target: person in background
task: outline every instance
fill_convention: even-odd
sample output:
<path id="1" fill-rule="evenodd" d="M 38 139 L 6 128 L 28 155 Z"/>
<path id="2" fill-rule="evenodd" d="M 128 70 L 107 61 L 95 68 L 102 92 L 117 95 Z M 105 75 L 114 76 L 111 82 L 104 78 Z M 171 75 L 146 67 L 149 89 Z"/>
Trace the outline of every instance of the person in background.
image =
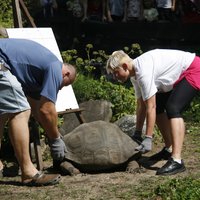
<path id="1" fill-rule="evenodd" d="M 160 159 L 169 158 L 167 162 L 155 173 L 158 175 L 170 175 L 182 172 L 186 169 L 183 161 L 181 157 L 181 153 L 184 139 L 185 129 L 184 121 L 181 114 L 190 103 L 200 89 L 200 58 L 193 53 L 178 50 L 166 49 L 156 49 L 147 52 L 132 60 L 124 51 L 114 51 L 108 60 L 106 68 L 108 73 L 112 73 L 118 81 L 125 82 L 129 77 L 135 89 L 135 94 L 137 98 L 137 104 L 136 113 L 137 117 L 136 130 L 135 134 L 139 137 L 146 117 L 146 131 L 144 140 L 141 143 L 136 149 L 142 153 L 148 152 L 152 150 L 152 139 L 154 127 L 156 122 L 162 134 L 165 142 L 165 148 L 155 156 Z"/>
<path id="2" fill-rule="evenodd" d="M 60 136 L 57 125 L 57 114 L 55 106 L 58 92 L 62 87 L 72 84 L 76 76 L 76 71 L 75 67 L 69 64 L 63 63 L 49 50 L 40 44 L 30 40 L 22 39 L 7 39 L 0 39 L 0 120 L 0 138 L 2 138 L 5 123 L 8 122 L 9 134 L 16 156 L 22 172 L 21 178 L 23 184 L 28 184 L 36 186 L 49 185 L 55 184 L 59 182 L 61 177 L 59 174 L 46 174 L 37 170 L 31 161 L 29 151 L 29 129 L 28 125 L 30 114 L 39 122 L 44 129 L 47 136 L 53 159 L 59 161 L 63 159 L 66 152 L 66 146 Z M 4 167 L 0 160 L 0 169 Z"/>
<path id="3" fill-rule="evenodd" d="M 121 21 L 124 19 L 125 7 L 126 0 L 106 0 L 106 4 L 107 18 L 108 22 L 112 22 Z"/>
<path id="4" fill-rule="evenodd" d="M 155 5 L 154 0 L 144 0 L 143 3 L 143 14 L 144 20 L 146 20 L 148 22 L 157 21 L 158 19 L 158 12 L 156 8 L 155 9 Z"/>
<path id="5" fill-rule="evenodd" d="M 160 21 L 174 21 L 175 19 L 175 14 L 176 0 L 156 0 L 156 7 L 158 11 L 159 15 L 158 17 Z"/>
<path id="6" fill-rule="evenodd" d="M 134 21 L 143 20 L 143 4 L 141 0 L 126 0 L 125 6 L 125 10 L 124 17 L 123 21 L 126 22 Z"/>
<path id="7" fill-rule="evenodd" d="M 90 20 L 101 21 L 105 21 L 106 19 L 106 4 L 105 0 L 80 0 L 81 3 L 83 8 L 83 17 L 81 21 L 84 22 L 89 19 Z"/>
<path id="8" fill-rule="evenodd" d="M 53 17 L 56 10 L 57 10 L 58 6 L 56 0 L 40 0 L 41 5 L 43 9 L 43 14 L 45 18 Z"/>

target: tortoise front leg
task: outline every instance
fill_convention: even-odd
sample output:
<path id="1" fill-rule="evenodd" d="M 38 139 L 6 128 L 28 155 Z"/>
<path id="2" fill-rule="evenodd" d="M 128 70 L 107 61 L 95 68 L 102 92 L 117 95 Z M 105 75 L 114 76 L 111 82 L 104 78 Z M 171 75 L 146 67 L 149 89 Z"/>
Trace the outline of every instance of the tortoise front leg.
<path id="1" fill-rule="evenodd" d="M 79 169 L 76 168 L 72 165 L 73 164 L 67 161 L 63 161 L 60 165 L 60 169 L 62 173 L 72 175 L 70 176 L 75 175 L 80 174 L 80 173 Z"/>

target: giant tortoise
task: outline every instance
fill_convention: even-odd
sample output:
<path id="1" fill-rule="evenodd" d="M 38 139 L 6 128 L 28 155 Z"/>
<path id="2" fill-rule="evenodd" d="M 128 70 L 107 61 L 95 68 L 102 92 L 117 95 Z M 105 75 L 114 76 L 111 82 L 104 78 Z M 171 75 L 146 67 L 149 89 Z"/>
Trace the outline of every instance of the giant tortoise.
<path id="1" fill-rule="evenodd" d="M 112 123 L 98 120 L 100 121 L 96 121 L 82 124 L 69 133 L 64 135 L 63 139 L 66 145 L 67 149 L 66 155 L 64 160 L 59 164 L 54 161 L 54 167 L 60 170 L 66 174 L 74 175 L 83 172 L 82 173 L 107 171 L 119 169 L 125 169 L 132 173 L 140 168 L 137 161 L 140 157 L 140 153 L 136 152 L 135 148 L 138 144 L 135 142 L 116 125 Z"/>

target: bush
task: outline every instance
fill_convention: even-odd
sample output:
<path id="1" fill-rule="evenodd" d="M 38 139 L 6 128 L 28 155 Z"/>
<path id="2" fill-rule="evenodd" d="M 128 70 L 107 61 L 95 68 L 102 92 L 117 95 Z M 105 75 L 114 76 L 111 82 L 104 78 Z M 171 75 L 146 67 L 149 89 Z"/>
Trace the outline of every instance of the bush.
<path id="1" fill-rule="evenodd" d="M 129 89 L 119 84 L 114 84 L 110 82 L 106 81 L 105 77 L 101 76 L 100 80 L 95 80 L 89 77 L 84 76 L 79 74 L 74 84 L 73 85 L 74 92 L 78 102 L 80 103 L 91 99 L 95 100 L 102 99 L 109 101 L 113 104 L 112 110 L 113 112 L 113 117 L 112 121 L 114 121 L 127 114 L 134 114 L 135 110 L 135 99 L 132 88 Z"/>
<path id="2" fill-rule="evenodd" d="M 12 5 L 11 0 L 6 1 L 2 1 L 2 0 L 0 2 L 0 11 L 1 9 L 0 16 L 0 26 L 7 28 L 9 28 L 13 27 L 13 20 L 12 9 Z"/>

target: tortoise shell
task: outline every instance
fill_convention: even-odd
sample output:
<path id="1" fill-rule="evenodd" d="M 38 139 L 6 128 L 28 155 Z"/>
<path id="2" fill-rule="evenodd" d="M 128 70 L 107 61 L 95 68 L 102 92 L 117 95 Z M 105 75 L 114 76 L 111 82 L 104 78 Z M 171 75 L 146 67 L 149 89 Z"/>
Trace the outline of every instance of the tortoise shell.
<path id="1" fill-rule="evenodd" d="M 82 124 L 71 132 L 67 134 L 63 138 L 67 148 L 67 152 L 65 156 L 67 160 L 69 160 L 77 164 L 85 166 L 89 166 L 93 168 L 97 167 L 99 169 L 104 169 L 112 167 L 123 163 L 129 160 L 133 156 L 137 153 L 135 150 L 137 143 L 135 142 L 116 125 L 112 123 L 103 121 L 93 121 L 95 122 L 86 123 Z"/>

